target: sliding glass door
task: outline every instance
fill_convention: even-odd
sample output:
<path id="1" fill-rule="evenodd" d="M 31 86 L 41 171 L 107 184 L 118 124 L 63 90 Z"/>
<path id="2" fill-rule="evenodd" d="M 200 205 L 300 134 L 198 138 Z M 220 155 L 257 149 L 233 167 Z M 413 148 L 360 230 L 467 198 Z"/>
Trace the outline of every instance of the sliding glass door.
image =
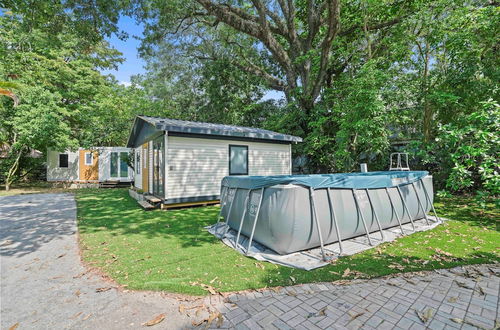
<path id="1" fill-rule="evenodd" d="M 153 195 L 163 199 L 165 195 L 164 186 L 164 168 L 165 170 L 164 161 L 164 136 L 162 135 L 153 140 Z"/>
<path id="2" fill-rule="evenodd" d="M 128 177 L 128 165 L 126 161 L 128 154 L 127 152 L 111 152 L 110 159 L 110 177 L 114 179 L 127 179 Z"/>

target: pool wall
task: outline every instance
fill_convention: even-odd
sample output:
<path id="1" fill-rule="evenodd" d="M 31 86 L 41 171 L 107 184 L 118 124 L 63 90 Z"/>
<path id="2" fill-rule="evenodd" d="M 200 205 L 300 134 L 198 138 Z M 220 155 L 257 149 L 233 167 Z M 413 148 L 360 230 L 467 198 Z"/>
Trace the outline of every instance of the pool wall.
<path id="1" fill-rule="evenodd" d="M 433 201 L 433 193 L 432 176 L 427 175 L 414 182 L 397 186 L 365 189 L 331 188 L 313 188 L 295 184 L 280 184 L 254 189 L 242 188 L 224 185 L 224 180 L 221 190 L 221 215 L 231 228 L 280 254 L 287 254 L 321 246 L 321 239 L 325 245 L 340 241 L 370 233 L 367 238 L 380 239 L 380 228 L 385 229 L 423 218 L 431 209 Z"/>

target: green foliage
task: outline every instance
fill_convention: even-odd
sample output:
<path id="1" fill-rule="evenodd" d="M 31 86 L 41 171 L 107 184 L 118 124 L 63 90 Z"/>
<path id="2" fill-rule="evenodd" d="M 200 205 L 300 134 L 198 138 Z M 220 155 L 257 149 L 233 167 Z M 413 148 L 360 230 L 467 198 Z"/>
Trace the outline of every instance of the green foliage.
<path id="1" fill-rule="evenodd" d="M 500 107 L 495 101 L 481 102 L 481 108 L 467 115 L 456 118 L 454 122 L 440 126 L 435 141 L 429 145 L 416 144 L 417 150 L 420 150 L 420 156 L 424 162 L 437 169 L 443 178 L 445 187 L 453 192 L 465 192 L 480 190 L 496 196 L 500 193 L 500 178 L 499 174 L 500 162 L 498 158 L 500 151 L 500 138 L 498 134 L 500 130 Z"/>
<path id="2" fill-rule="evenodd" d="M 44 153 L 49 149 L 61 150 L 80 147 L 124 145 L 132 122 L 137 112 L 148 113 L 149 105 L 142 90 L 135 87 L 127 88 L 119 85 L 114 79 L 104 76 L 99 72 L 99 68 L 112 68 L 122 61 L 120 53 L 101 40 L 91 44 L 69 26 L 63 24 L 54 34 L 48 34 L 45 27 L 39 27 L 28 22 L 20 15 L 6 14 L 0 17 L 0 29 L 5 32 L 0 35 L 0 80 L 6 86 L 17 87 L 18 107 L 10 98 L 1 97 L 0 104 L 0 145 L 8 151 L 7 158 L 2 160 L 2 178 L 9 183 L 23 175 L 29 168 L 31 162 L 27 161 L 31 151 L 36 150 Z"/>

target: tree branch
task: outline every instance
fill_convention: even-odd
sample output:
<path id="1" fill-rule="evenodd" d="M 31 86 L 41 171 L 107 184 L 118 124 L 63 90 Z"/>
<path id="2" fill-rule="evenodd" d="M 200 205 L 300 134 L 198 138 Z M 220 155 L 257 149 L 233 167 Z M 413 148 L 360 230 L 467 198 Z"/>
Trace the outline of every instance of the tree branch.
<path id="1" fill-rule="evenodd" d="M 327 33 L 322 43 L 321 48 L 320 64 L 318 74 L 311 93 L 311 102 L 314 102 L 317 97 L 319 96 L 320 90 L 326 74 L 326 68 L 328 64 L 330 57 L 330 50 L 332 43 L 334 39 L 337 34 L 340 27 L 340 5 L 339 0 L 328 0 L 328 28 Z"/>

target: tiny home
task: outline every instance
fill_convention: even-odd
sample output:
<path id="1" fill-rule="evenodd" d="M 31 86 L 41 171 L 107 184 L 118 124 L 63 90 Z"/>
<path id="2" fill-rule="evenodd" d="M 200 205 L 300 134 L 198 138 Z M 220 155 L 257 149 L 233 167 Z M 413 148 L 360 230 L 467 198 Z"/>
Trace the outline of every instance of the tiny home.
<path id="1" fill-rule="evenodd" d="M 215 201 L 219 199 L 221 180 L 227 175 L 290 175 L 292 169 L 291 144 L 303 141 L 299 137 L 278 133 L 262 129 L 218 124 L 195 122 L 144 116 L 138 116 L 135 120 L 126 147 L 135 148 L 135 174 L 134 183 L 135 187 L 160 199 L 166 205 L 193 204 L 199 202 Z"/>
<path id="2" fill-rule="evenodd" d="M 118 182 L 129 182 L 133 181 L 134 174 L 133 169 L 129 167 L 126 160 L 131 149 L 123 147 L 96 147 L 89 149 L 79 149 L 75 151 L 67 150 L 63 152 L 48 150 L 47 157 L 47 181 L 64 182 L 87 183 Z"/>

